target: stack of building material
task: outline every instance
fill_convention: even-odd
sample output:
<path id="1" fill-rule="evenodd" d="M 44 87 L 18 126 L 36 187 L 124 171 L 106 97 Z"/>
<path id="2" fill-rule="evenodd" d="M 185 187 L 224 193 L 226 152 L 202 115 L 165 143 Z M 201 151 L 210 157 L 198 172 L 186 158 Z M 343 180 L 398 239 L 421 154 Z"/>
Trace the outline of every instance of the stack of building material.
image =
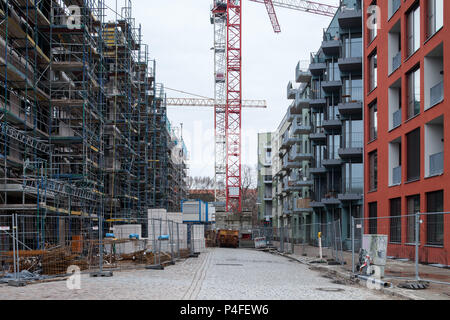
<path id="1" fill-rule="evenodd" d="M 146 249 L 146 239 L 141 239 L 142 233 L 142 225 L 138 224 L 131 224 L 127 225 L 115 225 L 113 228 L 115 238 L 119 240 L 127 240 L 109 244 L 105 242 L 105 248 L 108 253 L 113 251 L 118 255 L 128 255 L 136 253 L 142 251 Z M 131 239 L 129 235 L 137 235 L 138 239 L 135 238 Z M 114 251 L 112 247 L 110 246 L 114 246 Z"/>

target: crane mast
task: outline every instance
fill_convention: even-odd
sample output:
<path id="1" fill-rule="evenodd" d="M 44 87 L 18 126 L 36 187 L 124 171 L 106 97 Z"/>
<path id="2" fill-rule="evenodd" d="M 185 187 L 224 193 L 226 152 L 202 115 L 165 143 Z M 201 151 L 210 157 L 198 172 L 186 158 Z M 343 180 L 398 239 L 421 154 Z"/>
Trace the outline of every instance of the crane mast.
<path id="1" fill-rule="evenodd" d="M 224 102 L 215 104 L 214 109 L 215 151 L 215 201 L 226 203 L 226 198 L 225 188 L 226 182 L 226 131 L 225 127 L 226 105 L 226 67 L 227 59 L 226 61 L 227 17 L 227 5 L 226 1 L 222 1 L 214 0 L 213 3 L 211 17 L 211 22 L 214 26 L 214 49 L 214 100 Z"/>
<path id="2" fill-rule="evenodd" d="M 242 86 L 241 82 L 242 66 L 241 44 L 242 40 L 241 34 L 242 30 L 242 11 L 241 0 L 228 0 L 227 11 L 227 101 L 225 118 L 226 140 L 227 138 L 226 149 L 227 156 L 226 165 L 226 209 L 230 212 L 242 212 L 241 166 L 241 132 L 242 128 L 241 123 L 242 117 Z"/>
<path id="3" fill-rule="evenodd" d="M 214 70 L 215 88 L 215 193 L 216 201 L 225 202 L 227 212 L 242 212 L 241 165 L 242 111 L 242 86 L 241 82 L 242 64 L 242 54 L 241 50 L 242 40 L 242 0 L 213 0 L 211 22 L 214 26 L 214 56 L 215 66 Z M 326 16 L 333 17 L 339 7 L 306 0 L 248 0 L 253 2 L 265 4 L 274 32 L 279 33 L 281 30 L 275 10 L 275 6 Z M 225 100 L 225 104 L 217 103 Z"/>

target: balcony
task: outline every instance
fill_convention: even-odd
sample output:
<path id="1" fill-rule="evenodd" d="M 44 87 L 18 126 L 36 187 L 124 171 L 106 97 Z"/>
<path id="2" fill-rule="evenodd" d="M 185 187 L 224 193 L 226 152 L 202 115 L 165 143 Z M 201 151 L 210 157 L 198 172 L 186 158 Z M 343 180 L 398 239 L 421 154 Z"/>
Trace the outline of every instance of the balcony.
<path id="1" fill-rule="evenodd" d="M 339 119 L 331 119 L 327 120 L 324 120 L 323 124 L 323 128 L 327 131 L 332 131 L 341 130 L 342 128 L 342 121 Z"/>
<path id="2" fill-rule="evenodd" d="M 342 160 L 340 159 L 325 159 L 322 161 L 322 165 L 328 169 L 328 168 L 332 168 L 341 167 L 342 165 Z"/>
<path id="3" fill-rule="evenodd" d="M 444 84 L 441 80 L 441 82 L 434 86 L 430 89 L 430 107 L 432 107 L 440 103 L 444 100 Z"/>
<path id="4" fill-rule="evenodd" d="M 294 121 L 291 128 L 293 134 L 300 135 L 309 134 L 312 130 L 312 126 L 307 124 L 306 125 L 304 124 L 300 121 Z"/>
<path id="5" fill-rule="evenodd" d="M 303 109 L 311 107 L 310 106 L 310 101 L 309 97 L 305 97 L 301 95 L 299 91 L 298 91 L 295 98 L 295 104 L 294 104 L 297 114 L 299 114 L 301 113 Z"/>
<path id="6" fill-rule="evenodd" d="M 315 133 L 311 133 L 309 136 L 310 141 L 316 145 L 325 145 L 326 143 L 326 136 L 325 132 L 317 132 Z"/>
<path id="7" fill-rule="evenodd" d="M 310 176 L 299 176 L 297 181 L 295 183 L 296 186 L 300 188 L 300 190 L 306 187 L 312 187 L 314 183 Z"/>
<path id="8" fill-rule="evenodd" d="M 337 196 L 340 201 L 358 201 L 362 200 L 364 191 L 364 182 L 363 178 L 354 178 L 352 179 L 344 182 L 343 188 L 343 192 Z"/>
<path id="9" fill-rule="evenodd" d="M 400 126 L 402 122 L 402 109 L 399 109 L 393 113 L 393 128 L 396 128 Z"/>
<path id="10" fill-rule="evenodd" d="M 334 80 L 330 81 L 326 81 L 322 82 L 322 87 L 323 91 L 329 94 L 335 93 L 340 91 L 339 90 L 342 88 L 342 81 L 340 80 Z"/>
<path id="11" fill-rule="evenodd" d="M 352 162 L 358 162 L 362 161 L 363 153 L 363 149 L 364 133 L 359 133 L 351 132 L 351 133 L 343 137 L 343 143 L 342 148 L 340 148 L 338 152 L 341 159 L 348 160 L 352 160 Z"/>
<path id="12" fill-rule="evenodd" d="M 324 54 L 331 57 L 332 56 L 339 56 L 342 45 L 342 41 L 339 38 L 339 29 L 334 27 L 333 31 L 335 31 L 335 35 L 333 35 L 329 33 L 324 33 L 324 40 L 322 43 L 321 47 Z"/>
<path id="13" fill-rule="evenodd" d="M 299 61 L 296 68 L 295 74 L 295 78 L 297 83 L 307 83 L 311 80 L 312 76 L 311 73 L 308 68 L 309 68 L 309 61 Z"/>
<path id="14" fill-rule="evenodd" d="M 348 8 L 342 7 L 338 13 L 337 16 L 339 25 L 342 29 L 359 28 L 362 26 L 362 10 L 359 8 Z"/>
<path id="15" fill-rule="evenodd" d="M 341 200 L 339 200 L 338 196 L 338 192 L 330 192 L 324 196 L 326 197 L 322 199 L 321 202 L 326 206 L 332 206 L 339 205 L 341 204 Z"/>
<path id="16" fill-rule="evenodd" d="M 293 82 L 289 82 L 287 88 L 287 99 L 292 100 L 293 98 L 294 100 L 297 92 L 297 89 L 294 89 L 292 83 Z"/>
<path id="17" fill-rule="evenodd" d="M 392 184 L 393 186 L 400 185 L 402 181 L 402 167 L 400 166 L 393 168 L 392 177 Z"/>
<path id="18" fill-rule="evenodd" d="M 290 150 L 289 154 L 289 158 L 293 161 L 297 162 L 306 161 L 312 160 L 314 156 L 313 155 L 311 152 L 308 152 L 301 147 L 302 146 L 297 144 Z"/>
<path id="19" fill-rule="evenodd" d="M 395 72 L 401 65 L 401 52 L 400 50 L 392 59 L 392 71 L 391 73 Z"/>
<path id="20" fill-rule="evenodd" d="M 401 5 L 401 0 L 390 0 L 389 7 L 389 19 L 397 12 Z"/>
<path id="21" fill-rule="evenodd" d="M 327 173 L 327 169 L 323 166 L 319 166 L 321 167 L 311 168 L 310 169 L 310 174 L 313 175 L 323 175 Z"/>
<path id="22" fill-rule="evenodd" d="M 325 60 L 323 58 L 319 58 L 313 54 L 311 55 L 311 59 L 309 67 L 310 72 L 312 75 L 313 76 L 321 76 L 325 71 L 327 67 L 326 64 Z"/>
<path id="23" fill-rule="evenodd" d="M 444 173 L 444 154 L 445 153 L 442 152 L 431 155 L 429 160 L 430 166 L 430 176 L 435 176 L 440 175 Z"/>
<path id="24" fill-rule="evenodd" d="M 338 110 L 341 115 L 348 116 L 362 115 L 363 107 L 363 87 L 347 87 L 343 89 L 342 102 L 338 104 Z"/>
<path id="25" fill-rule="evenodd" d="M 338 65 L 341 72 L 348 72 L 361 71 L 362 69 L 362 57 L 346 57 L 344 58 L 339 58 L 338 61 Z"/>
<path id="26" fill-rule="evenodd" d="M 310 205 L 311 201 L 311 199 L 303 198 L 294 198 L 293 201 L 293 212 L 295 213 L 312 212 L 312 209 Z"/>

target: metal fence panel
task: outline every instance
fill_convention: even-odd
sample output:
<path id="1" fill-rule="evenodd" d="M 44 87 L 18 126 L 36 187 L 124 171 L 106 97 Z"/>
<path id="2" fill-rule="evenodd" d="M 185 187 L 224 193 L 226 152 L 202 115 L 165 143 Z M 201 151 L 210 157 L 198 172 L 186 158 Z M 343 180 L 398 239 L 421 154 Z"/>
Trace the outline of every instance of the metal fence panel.
<path id="1" fill-rule="evenodd" d="M 352 270 L 356 273 L 360 272 L 359 267 L 364 259 L 363 242 L 364 235 L 373 235 L 384 236 L 387 240 L 386 262 L 382 269 L 384 278 L 389 279 L 402 279 L 419 281 L 423 280 L 450 285 L 450 276 L 449 265 L 450 255 L 445 242 L 446 233 L 450 228 L 450 213 L 419 213 L 408 215 L 354 219 L 352 234 Z"/>

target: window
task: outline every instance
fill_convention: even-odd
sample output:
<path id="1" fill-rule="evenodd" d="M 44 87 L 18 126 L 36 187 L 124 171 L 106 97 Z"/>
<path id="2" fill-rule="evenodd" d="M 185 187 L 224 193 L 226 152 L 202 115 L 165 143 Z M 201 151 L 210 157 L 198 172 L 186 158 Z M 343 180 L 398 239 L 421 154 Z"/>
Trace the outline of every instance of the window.
<path id="1" fill-rule="evenodd" d="M 407 182 L 414 181 L 420 179 L 421 156 L 420 155 L 421 151 L 420 132 L 420 127 L 406 135 L 407 141 Z"/>
<path id="2" fill-rule="evenodd" d="M 411 196 L 407 198 L 407 238 L 406 242 L 411 244 L 416 242 L 416 218 L 415 214 L 420 213 L 420 195 L 414 195 L 416 196 Z"/>
<path id="3" fill-rule="evenodd" d="M 369 73 L 369 91 L 373 91 L 377 86 L 377 71 L 378 73 L 377 66 L 377 54 L 375 53 L 369 57 L 369 66 L 370 70 Z"/>
<path id="4" fill-rule="evenodd" d="M 411 10 L 408 14 L 407 20 L 408 26 L 408 52 L 409 56 L 410 56 L 416 52 L 420 47 L 420 8 L 418 5 L 415 9 Z"/>
<path id="5" fill-rule="evenodd" d="M 401 243 L 401 198 L 396 198 L 398 199 L 391 199 L 390 202 L 390 242 L 393 243 Z"/>
<path id="6" fill-rule="evenodd" d="M 377 158 L 377 151 L 375 151 L 369 154 L 369 187 L 370 191 L 376 191 L 378 186 L 378 177 Z"/>
<path id="7" fill-rule="evenodd" d="M 421 95 L 421 81 L 420 68 L 415 69 L 417 70 L 411 72 L 407 75 L 408 87 L 408 119 L 412 118 L 420 113 Z"/>
<path id="8" fill-rule="evenodd" d="M 427 244 L 432 245 L 443 246 L 444 242 L 444 218 L 443 214 L 436 214 L 432 215 L 428 215 L 426 218 L 427 230 Z M 439 192 L 427 193 L 427 213 L 443 213 L 443 191 L 437 191 Z"/>
<path id="9" fill-rule="evenodd" d="M 378 129 L 378 123 L 377 108 L 377 104 L 376 102 L 369 106 L 369 141 L 373 141 L 373 140 L 377 139 Z"/>
<path id="10" fill-rule="evenodd" d="M 436 33 L 437 31 L 443 27 L 443 4 L 444 0 L 428 0 L 428 23 L 427 36 L 430 37 Z"/>
<path id="11" fill-rule="evenodd" d="M 378 230 L 377 229 L 377 202 L 373 202 L 375 203 L 369 203 L 369 234 L 377 234 Z"/>

